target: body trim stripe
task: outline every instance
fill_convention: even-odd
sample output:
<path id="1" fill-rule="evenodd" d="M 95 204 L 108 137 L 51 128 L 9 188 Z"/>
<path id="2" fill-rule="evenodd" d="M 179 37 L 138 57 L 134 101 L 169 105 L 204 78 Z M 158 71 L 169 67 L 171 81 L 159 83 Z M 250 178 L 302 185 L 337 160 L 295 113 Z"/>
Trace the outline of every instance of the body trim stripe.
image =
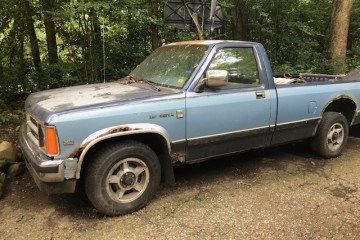
<path id="1" fill-rule="evenodd" d="M 241 133 L 243 133 L 249 131 L 263 130 L 272 128 L 276 127 L 280 127 L 288 125 L 297 124 L 306 123 L 310 121 L 316 121 L 321 119 L 321 117 L 316 117 L 318 118 L 313 118 L 305 119 L 298 121 L 289 122 L 273 125 L 265 126 L 256 128 L 252 128 L 235 131 L 228 132 L 224 133 L 215 134 L 202 136 L 199 137 L 189 138 L 188 141 L 199 140 L 207 138 L 217 137 L 234 134 Z M 173 141 L 172 143 L 176 143 L 183 140 Z"/>
<path id="2" fill-rule="evenodd" d="M 277 124 L 276 125 L 276 126 L 280 126 L 294 124 L 301 123 L 305 123 L 309 121 L 316 121 L 321 119 L 321 117 L 316 117 L 318 118 L 312 118 L 300 120 L 296 121 L 288 122 Z"/>
<path id="3" fill-rule="evenodd" d="M 176 140 L 171 142 L 171 144 L 180 144 L 187 141 L 185 140 L 187 139 L 179 139 L 181 140 Z"/>
<path id="4" fill-rule="evenodd" d="M 258 130 L 267 129 L 270 127 L 268 126 L 263 126 L 265 127 L 254 128 L 241 130 L 229 132 L 216 134 L 203 136 L 199 137 L 189 138 L 188 141 L 199 140 L 207 138 L 217 137 L 229 135 L 233 134 L 242 133 L 249 131 L 254 131 Z"/>

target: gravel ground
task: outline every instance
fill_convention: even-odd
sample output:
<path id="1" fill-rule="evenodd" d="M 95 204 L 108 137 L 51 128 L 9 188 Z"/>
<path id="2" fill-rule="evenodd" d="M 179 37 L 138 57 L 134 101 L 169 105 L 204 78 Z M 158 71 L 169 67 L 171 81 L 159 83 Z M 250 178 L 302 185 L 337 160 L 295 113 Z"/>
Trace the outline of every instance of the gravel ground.
<path id="1" fill-rule="evenodd" d="M 168 239 L 347 239 L 360 239 L 360 138 L 351 137 L 346 150 L 342 156 L 334 159 L 326 160 L 314 157 L 306 143 L 298 143 L 270 149 L 254 151 L 229 157 L 216 159 L 203 163 L 177 168 L 175 174 L 178 183 L 172 187 L 161 187 L 150 205 L 139 211 L 129 215 L 111 218 L 102 216 L 96 212 L 81 194 L 47 195 L 39 191 L 28 172 L 8 185 L 5 197 L 0 202 L 0 239 Z"/>

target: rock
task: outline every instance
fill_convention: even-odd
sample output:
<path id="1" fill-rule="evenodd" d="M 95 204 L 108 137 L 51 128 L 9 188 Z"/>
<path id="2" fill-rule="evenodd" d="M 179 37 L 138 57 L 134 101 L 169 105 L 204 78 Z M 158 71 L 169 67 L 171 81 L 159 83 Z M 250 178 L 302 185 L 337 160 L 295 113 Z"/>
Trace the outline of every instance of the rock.
<path id="1" fill-rule="evenodd" d="M 1 143 L 0 144 L 0 159 L 2 160 L 6 160 L 8 162 L 15 162 L 17 159 L 17 152 L 16 150 L 10 142 L 4 141 Z"/>
<path id="2" fill-rule="evenodd" d="M 0 172 L 5 172 L 8 165 L 7 161 L 5 160 L 0 160 Z"/>
<path id="3" fill-rule="evenodd" d="M 2 197 L 4 188 L 5 187 L 6 179 L 6 174 L 4 173 L 0 173 L 0 198 Z"/>
<path id="4" fill-rule="evenodd" d="M 11 179 L 15 177 L 18 176 L 23 173 L 24 168 L 24 164 L 22 163 L 17 162 L 15 163 L 10 164 L 10 165 L 7 172 L 7 176 L 10 180 Z"/>

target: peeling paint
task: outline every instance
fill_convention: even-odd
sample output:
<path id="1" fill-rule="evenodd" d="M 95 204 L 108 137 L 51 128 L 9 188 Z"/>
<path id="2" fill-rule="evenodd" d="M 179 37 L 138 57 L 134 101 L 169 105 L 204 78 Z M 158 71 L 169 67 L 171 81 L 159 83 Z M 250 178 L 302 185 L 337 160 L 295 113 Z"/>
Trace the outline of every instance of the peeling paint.
<path id="1" fill-rule="evenodd" d="M 101 137 L 105 136 L 109 134 L 113 134 L 115 133 L 129 131 L 133 130 L 137 130 L 139 129 L 134 129 L 128 126 L 119 126 L 119 127 L 111 129 L 107 132 L 99 136 L 100 137 Z"/>
<path id="2" fill-rule="evenodd" d="M 95 145 L 100 142 L 110 138 L 128 135 L 135 134 L 156 134 L 161 136 L 166 142 L 167 147 L 170 154 L 171 146 L 169 140 L 170 139 L 165 129 L 158 125 L 145 123 L 140 124 L 135 124 L 121 125 L 108 128 L 100 130 L 88 136 L 83 142 L 80 147 L 75 150 L 69 157 L 77 158 L 79 159 L 78 164 L 78 168 L 76 174 L 76 178 L 80 178 L 80 172 L 85 156 L 90 149 Z M 185 155 L 183 158 L 184 160 L 179 156 L 178 161 L 185 161 Z"/>
<path id="3" fill-rule="evenodd" d="M 186 156 L 185 151 L 178 151 L 180 152 L 175 152 L 171 154 L 172 164 L 175 165 L 179 163 L 181 163 L 185 162 Z"/>
<path id="4" fill-rule="evenodd" d="M 176 89 L 164 88 L 162 92 L 151 90 L 150 86 L 139 84 L 123 85 L 120 80 L 115 82 L 86 85 L 77 86 L 48 90 L 31 94 L 25 103 L 26 111 L 30 112 L 39 117 L 42 114 L 50 115 L 50 113 L 54 113 L 84 108 L 92 106 L 103 106 L 109 103 L 114 103 L 150 97 L 155 97 L 161 95 L 178 92 L 180 90 Z"/>

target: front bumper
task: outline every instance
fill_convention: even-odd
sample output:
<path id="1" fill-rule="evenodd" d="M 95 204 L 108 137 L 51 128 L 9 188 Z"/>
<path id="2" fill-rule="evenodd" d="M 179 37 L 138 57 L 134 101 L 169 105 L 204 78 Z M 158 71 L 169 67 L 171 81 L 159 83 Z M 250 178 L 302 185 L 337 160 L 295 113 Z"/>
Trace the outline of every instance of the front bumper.
<path id="1" fill-rule="evenodd" d="M 21 128 L 19 139 L 20 146 L 24 156 L 26 165 L 30 173 L 40 190 L 46 192 L 50 194 L 55 193 L 70 193 L 75 191 L 76 179 L 65 179 L 65 160 L 54 160 L 50 158 L 44 154 L 36 150 L 37 147 L 27 140 L 27 136 L 26 129 L 26 125 L 23 125 Z"/>

